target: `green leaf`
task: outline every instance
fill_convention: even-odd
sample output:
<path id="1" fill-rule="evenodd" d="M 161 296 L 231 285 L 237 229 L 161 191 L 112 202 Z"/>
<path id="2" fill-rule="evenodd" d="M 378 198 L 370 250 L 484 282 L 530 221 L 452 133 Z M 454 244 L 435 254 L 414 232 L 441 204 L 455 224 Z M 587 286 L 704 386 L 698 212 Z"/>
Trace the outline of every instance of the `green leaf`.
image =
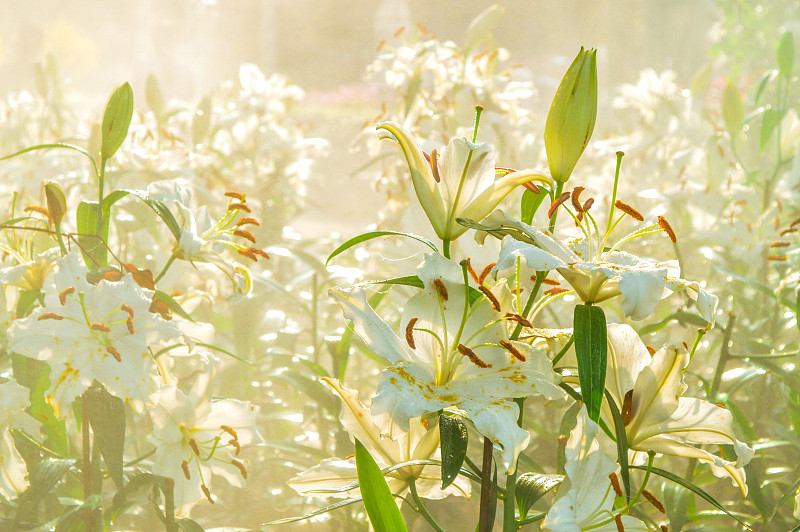
<path id="1" fill-rule="evenodd" d="M 662 329 L 672 321 L 676 321 L 682 324 L 685 324 L 704 329 L 707 325 L 707 323 L 704 319 L 697 315 L 689 312 L 682 311 L 678 311 L 669 315 L 660 321 L 648 324 L 640 328 L 637 332 L 640 336 L 656 332 Z"/>
<path id="2" fill-rule="evenodd" d="M 733 518 L 746 528 L 752 530 L 749 526 L 727 510 L 710 495 L 701 488 L 690 482 L 668 471 L 656 467 L 652 467 L 651 472 L 673 482 L 694 493 L 708 502 L 717 509 L 722 511 L 729 516 Z M 640 466 L 630 465 L 631 469 L 647 470 L 647 466 Z"/>
<path id="3" fill-rule="evenodd" d="M 102 138 L 101 155 L 103 159 L 110 159 L 121 145 L 127 135 L 133 112 L 133 91 L 128 82 L 126 82 L 115 90 L 110 98 L 106 107 L 102 123 Z"/>
<path id="4" fill-rule="evenodd" d="M 444 489 L 452 483 L 458 475 L 466 456 L 468 441 L 468 434 L 466 425 L 456 417 L 440 414 L 439 419 L 440 442 L 441 452 L 442 470 L 441 474 L 442 484 L 441 489 Z"/>
<path id="5" fill-rule="evenodd" d="M 326 260 L 325 265 L 329 263 L 331 259 L 357 244 L 361 243 L 368 240 L 384 236 L 401 236 L 408 237 L 423 243 L 432 249 L 433 251 L 438 253 L 436 246 L 429 240 L 423 237 L 414 234 L 394 231 L 373 231 L 359 235 L 348 240 L 335 249 L 328 257 Z"/>
<path id="6" fill-rule="evenodd" d="M 187 518 L 182 518 L 175 521 L 178 527 L 185 532 L 205 532 L 204 528 L 195 521 L 191 519 Z"/>
<path id="7" fill-rule="evenodd" d="M 520 514 L 520 518 L 524 519 L 532 506 L 544 495 L 563 482 L 564 475 L 529 473 L 523 473 L 518 477 L 516 486 L 515 495 Z"/>
<path id="8" fill-rule="evenodd" d="M 493 30 L 499 22 L 501 17 L 505 9 L 495 3 L 483 11 L 470 22 L 467 33 L 464 49 L 466 55 L 484 41 L 491 38 Z"/>
<path id="9" fill-rule="evenodd" d="M 124 449 L 126 420 L 124 403 L 121 399 L 110 394 L 102 386 L 93 384 L 83 395 L 84 412 L 90 423 L 94 437 L 94 443 L 99 449 L 111 477 L 118 489 L 122 489 L 124 485 L 123 468 L 123 453 Z"/>
<path id="10" fill-rule="evenodd" d="M 614 423 L 618 457 L 618 463 L 620 466 L 620 472 L 625 493 L 626 502 L 630 503 L 631 493 L 631 488 L 630 473 L 628 461 L 628 444 L 624 421 L 619 409 L 610 393 L 606 389 L 605 394 Z"/>
<path id="11" fill-rule="evenodd" d="M 736 86 L 732 81 L 728 81 L 724 90 L 722 104 L 722 115 L 728 132 L 733 135 L 741 129 L 742 122 L 744 115 L 744 110 L 742 100 L 739 92 Z"/>
<path id="12" fill-rule="evenodd" d="M 92 270 L 108 264 L 106 244 L 108 238 L 108 223 L 104 221 L 101 207 L 97 201 L 81 201 L 78 206 L 76 214 L 78 235 L 78 240 L 86 267 Z"/>
<path id="13" fill-rule="evenodd" d="M 760 81 L 755 95 L 754 102 L 757 105 L 759 101 L 764 92 L 771 81 L 774 80 L 778 73 L 776 70 L 770 70 L 765 73 Z"/>
<path id="14" fill-rule="evenodd" d="M 538 209 L 544 200 L 548 195 L 548 190 L 544 187 L 540 185 L 538 194 L 531 191 L 532 190 L 525 189 L 521 200 L 521 220 L 522 222 L 530 225 Z"/>
<path id="15" fill-rule="evenodd" d="M 355 454 L 358 479 L 363 502 L 372 527 L 378 532 L 401 532 L 407 530 L 399 509 L 380 469 L 368 451 L 358 439 L 355 439 Z"/>
<path id="16" fill-rule="evenodd" d="M 182 308 L 170 295 L 164 292 L 159 290 L 155 290 L 154 295 L 154 299 L 163 302 L 169 309 L 185 319 L 194 322 L 195 320 L 185 311 Z"/>
<path id="17" fill-rule="evenodd" d="M 150 199 L 145 191 L 133 189 L 120 189 L 112 192 L 104 198 L 102 205 L 102 211 L 107 218 L 110 219 L 109 212 L 112 205 L 126 196 L 131 195 L 139 199 L 154 211 L 165 223 L 176 240 L 179 241 L 181 236 L 181 229 L 168 207 L 161 201 Z"/>
<path id="18" fill-rule="evenodd" d="M 46 446 L 63 457 L 68 455 L 68 443 L 65 422 L 56 416 L 53 408 L 45 399 L 45 392 L 49 389 L 51 368 L 47 362 L 30 358 L 17 354 L 12 354 L 12 366 L 14 378 L 17 383 L 30 389 L 30 406 L 27 410 L 31 416 L 42 424 L 46 438 Z"/>
<path id="19" fill-rule="evenodd" d="M 790 79 L 794 60 L 794 43 L 793 34 L 790 30 L 783 33 L 779 45 L 777 55 L 777 60 L 779 73 L 786 79 Z"/>
<path id="20" fill-rule="evenodd" d="M 266 526 L 289 523 L 305 520 L 315 516 L 325 514 L 334 510 L 362 501 L 361 496 L 340 501 L 300 517 L 290 517 L 264 523 L 262 526 Z"/>
<path id="21" fill-rule="evenodd" d="M 598 422 L 604 393 L 607 362 L 607 343 L 606 320 L 602 309 L 594 305 L 585 304 L 574 307 L 574 342 L 577 359 L 581 393 L 590 419 Z"/>
<path id="22" fill-rule="evenodd" d="M 764 150 L 780 120 L 780 115 L 777 110 L 770 108 L 765 110 L 762 116 L 762 120 L 760 134 L 760 151 Z"/>
<path id="23" fill-rule="evenodd" d="M 37 522 L 38 506 L 54 488 L 71 467 L 75 464 L 75 460 L 59 459 L 49 459 L 41 462 L 30 476 L 30 483 L 28 487 L 20 496 L 18 500 L 19 505 L 16 518 L 17 522 Z"/>

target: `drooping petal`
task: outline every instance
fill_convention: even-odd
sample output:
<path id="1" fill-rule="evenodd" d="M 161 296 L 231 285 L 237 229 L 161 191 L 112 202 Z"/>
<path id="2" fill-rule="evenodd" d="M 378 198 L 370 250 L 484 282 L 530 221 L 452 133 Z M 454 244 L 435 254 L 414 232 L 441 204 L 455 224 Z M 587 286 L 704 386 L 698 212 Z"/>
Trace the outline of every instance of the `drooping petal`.
<path id="1" fill-rule="evenodd" d="M 607 328 L 608 340 L 608 358 L 606 378 L 606 389 L 610 392 L 620 409 L 627 392 L 634 389 L 635 382 L 640 373 L 651 361 L 651 356 L 635 330 L 627 324 L 609 324 Z"/>
<path id="2" fill-rule="evenodd" d="M 659 424 L 669 419 L 678 407 L 679 399 L 687 387 L 683 382 L 683 369 L 688 365 L 689 359 L 688 352 L 681 347 L 667 346 L 657 351 L 653 356 L 651 363 L 641 370 L 635 384 L 632 402 L 632 419 L 627 428 L 629 443 L 638 441 L 638 433 L 647 431 L 647 427 Z"/>
<path id="3" fill-rule="evenodd" d="M 299 474 L 288 481 L 288 485 L 300 495 L 345 498 L 358 496 L 359 492 L 357 471 L 354 457 L 344 461 L 335 457 L 322 460 L 319 464 Z M 343 491 L 341 489 L 353 485 L 351 489 Z"/>
<path id="4" fill-rule="evenodd" d="M 500 272 L 512 267 L 516 264 L 517 257 L 523 258 L 530 269 L 537 271 L 547 271 L 560 268 L 567 268 L 567 263 L 551 253 L 533 245 L 518 241 L 509 236 L 503 239 L 499 256 L 498 261 L 493 271 Z"/>
<path id="5" fill-rule="evenodd" d="M 517 425 L 519 410 L 518 405 L 510 400 L 487 403 L 480 400 L 468 400 L 461 403 L 461 407 L 468 413 L 478 432 L 502 447 L 501 456 L 508 473 L 511 474 L 515 471 L 517 458 L 520 452 L 526 448 L 530 440 L 530 433 Z"/>

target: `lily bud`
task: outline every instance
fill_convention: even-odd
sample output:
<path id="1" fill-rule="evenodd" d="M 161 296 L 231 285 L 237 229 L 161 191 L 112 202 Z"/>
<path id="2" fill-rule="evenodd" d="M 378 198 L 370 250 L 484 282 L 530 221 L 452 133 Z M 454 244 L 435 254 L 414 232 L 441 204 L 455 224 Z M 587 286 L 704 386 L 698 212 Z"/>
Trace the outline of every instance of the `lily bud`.
<path id="1" fill-rule="evenodd" d="M 597 111 L 597 78 L 596 49 L 585 50 L 583 46 L 564 76 L 556 92 L 547 117 L 544 135 L 544 141 L 550 172 L 554 180 L 567 182 L 578 160 L 586 147 L 594 129 Z"/>
<path id="2" fill-rule="evenodd" d="M 54 182 L 49 182 L 45 184 L 45 192 L 48 214 L 55 224 L 59 224 L 62 220 L 66 212 L 67 208 L 65 196 L 59 185 Z"/>

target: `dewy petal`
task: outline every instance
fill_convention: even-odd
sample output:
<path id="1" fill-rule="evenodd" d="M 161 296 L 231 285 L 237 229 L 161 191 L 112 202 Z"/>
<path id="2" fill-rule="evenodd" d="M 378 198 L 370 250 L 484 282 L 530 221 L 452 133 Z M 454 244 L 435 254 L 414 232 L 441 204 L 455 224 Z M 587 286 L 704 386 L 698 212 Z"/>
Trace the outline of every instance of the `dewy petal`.
<path id="1" fill-rule="evenodd" d="M 409 132 L 397 123 L 391 122 L 383 122 L 377 126 L 378 131 L 383 129 L 392 136 L 387 135 L 382 138 L 394 138 L 400 145 L 408 164 L 417 197 L 424 211 L 427 215 L 435 231 L 440 238 L 445 238 L 445 230 L 447 211 L 441 195 L 433 176 L 430 166 L 417 142 Z"/>
<path id="2" fill-rule="evenodd" d="M 432 384 L 436 379 L 425 366 L 400 362 L 385 369 L 380 374 L 377 395 L 373 397 L 371 410 L 374 422 L 380 427 L 384 435 L 396 440 L 401 433 L 409 431 L 409 420 L 428 412 L 434 412 L 449 406 L 453 397 L 438 397 L 436 387 Z"/>
<path id="3" fill-rule="evenodd" d="M 407 361 L 417 364 L 424 364 L 428 362 L 422 353 L 417 352 L 404 343 L 368 304 L 364 290 L 359 288 L 346 289 L 336 287 L 329 289 L 329 294 L 340 306 L 346 319 L 352 320 L 355 330 L 364 341 L 370 350 L 392 363 Z"/>

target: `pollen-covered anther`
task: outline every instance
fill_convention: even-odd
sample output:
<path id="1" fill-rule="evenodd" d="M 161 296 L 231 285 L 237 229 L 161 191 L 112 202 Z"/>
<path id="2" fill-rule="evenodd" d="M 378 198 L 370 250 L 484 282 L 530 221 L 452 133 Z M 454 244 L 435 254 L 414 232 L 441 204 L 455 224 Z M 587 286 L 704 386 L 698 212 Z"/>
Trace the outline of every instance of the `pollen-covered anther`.
<path id="1" fill-rule="evenodd" d="M 778 241 L 771 243 L 770 247 L 772 248 L 785 247 L 789 246 L 790 242 L 781 241 Z"/>
<path id="2" fill-rule="evenodd" d="M 544 294 L 549 295 L 556 295 L 569 291 L 568 289 L 557 287 L 552 287 L 554 288 L 549 289 L 544 292 Z"/>
<path id="3" fill-rule="evenodd" d="M 483 285 L 479 285 L 479 289 L 489 300 L 494 310 L 499 312 L 501 310 L 501 306 L 499 301 L 496 297 L 491 291 L 490 289 Z"/>
<path id="4" fill-rule="evenodd" d="M 181 466 L 184 475 L 187 480 L 191 480 L 191 477 L 188 462 L 184 459 L 181 464 Z"/>
<path id="5" fill-rule="evenodd" d="M 508 313 L 508 311 L 505 315 L 506 318 L 509 318 L 518 323 L 524 326 L 524 327 L 533 328 L 533 325 L 527 319 L 520 315 L 515 313 Z"/>
<path id="6" fill-rule="evenodd" d="M 413 335 L 414 326 L 418 319 L 415 317 L 410 320 L 405 329 L 405 337 L 406 341 L 411 348 L 415 350 L 415 341 Z"/>
<path id="7" fill-rule="evenodd" d="M 618 532 L 625 532 L 625 530 L 623 524 L 621 514 L 616 514 L 614 517 L 615 524 Z"/>
<path id="8" fill-rule="evenodd" d="M 485 280 L 489 275 L 492 269 L 496 264 L 497 263 L 490 263 L 483 269 L 481 273 L 478 277 L 478 284 L 483 284 Z"/>
<path id="9" fill-rule="evenodd" d="M 243 463 L 240 461 L 236 459 L 231 459 L 231 464 L 235 466 L 239 471 L 241 475 L 244 479 L 247 479 L 247 471 Z"/>
<path id="10" fill-rule="evenodd" d="M 200 456 L 200 450 L 196 441 L 194 438 L 190 438 L 192 439 L 189 439 L 188 443 L 190 447 L 196 456 Z"/>
<path id="11" fill-rule="evenodd" d="M 578 186 L 573 189 L 570 199 L 574 209 L 580 214 L 582 211 L 582 206 L 579 200 L 580 195 L 584 189 L 584 187 Z"/>
<path id="12" fill-rule="evenodd" d="M 499 344 L 508 351 L 515 358 L 522 362 L 526 362 L 526 357 L 518 350 L 516 348 L 511 342 L 500 339 Z"/>
<path id="13" fill-rule="evenodd" d="M 594 202 L 594 198 L 589 198 L 583 203 L 582 208 L 582 213 L 584 212 L 588 212 L 591 208 L 592 207 Z"/>
<path id="14" fill-rule="evenodd" d="M 245 201 L 245 194 L 238 192 L 232 191 L 228 191 L 223 194 L 227 197 L 229 197 L 241 202 Z"/>
<path id="15" fill-rule="evenodd" d="M 237 456 L 240 454 L 241 450 L 241 446 L 237 439 L 232 439 L 230 440 L 229 440 L 228 444 L 232 446 L 235 450 L 234 454 Z"/>
<path id="16" fill-rule="evenodd" d="M 609 478 L 612 487 L 617 497 L 624 495 L 623 494 L 620 486 L 619 479 L 615 472 L 609 473 Z"/>
<path id="17" fill-rule="evenodd" d="M 231 436 L 235 439 L 238 440 L 238 436 L 235 430 L 231 427 L 227 425 L 222 425 L 221 424 L 220 429 L 225 432 Z"/>
<path id="18" fill-rule="evenodd" d="M 66 300 L 67 296 L 75 292 L 75 288 L 73 287 L 69 287 L 62 290 L 59 294 L 59 301 L 62 306 L 66 305 Z"/>
<path id="19" fill-rule="evenodd" d="M 90 325 L 90 329 L 95 331 L 106 332 L 110 332 L 110 328 L 108 326 L 101 322 L 97 323 L 94 323 Z"/>
<path id="20" fill-rule="evenodd" d="M 615 203 L 615 207 L 632 217 L 638 221 L 643 221 L 644 219 L 643 215 L 636 210 L 636 209 L 618 199 Z"/>
<path id="21" fill-rule="evenodd" d="M 660 527 L 661 532 L 669 532 L 669 528 L 665 525 L 661 524 Z"/>
<path id="22" fill-rule="evenodd" d="M 518 295 L 524 292 L 525 289 L 522 287 L 517 287 L 510 290 L 510 292 L 514 295 Z"/>
<path id="23" fill-rule="evenodd" d="M 247 213 L 251 213 L 251 209 L 246 204 L 242 203 L 233 203 L 228 206 L 228 210 L 240 210 Z"/>
<path id="24" fill-rule="evenodd" d="M 432 149 L 430 156 L 430 164 L 432 172 L 433 178 L 438 184 L 441 180 L 438 167 L 438 155 L 436 149 Z"/>
<path id="25" fill-rule="evenodd" d="M 487 368 L 491 367 L 491 364 L 488 364 L 479 358 L 473 351 L 462 344 L 458 344 L 458 350 L 461 354 L 465 356 L 472 362 L 479 367 L 483 368 Z"/>
<path id="26" fill-rule="evenodd" d="M 126 326 L 130 335 L 134 335 L 134 328 L 133 317 L 134 316 L 130 315 L 126 318 Z"/>
<path id="27" fill-rule="evenodd" d="M 253 225 L 258 226 L 261 224 L 260 223 L 257 219 L 249 217 L 243 217 L 237 221 L 236 226 L 239 227 L 243 225 Z"/>
<path id="28" fill-rule="evenodd" d="M 552 202 L 548 210 L 548 218 L 552 218 L 556 211 L 558 207 L 565 203 L 570 197 L 570 193 L 571 192 L 567 191 L 562 193 L 559 197 Z"/>
<path id="29" fill-rule="evenodd" d="M 442 280 L 438 278 L 433 280 L 433 284 L 439 296 L 442 301 L 447 301 L 449 296 L 448 297 L 448 292 Z"/>
<path id="30" fill-rule="evenodd" d="M 480 284 L 479 278 L 473 267 L 472 267 L 470 258 L 467 258 L 465 262 L 466 262 L 467 271 L 475 282 L 479 284 Z"/>
<path id="31" fill-rule="evenodd" d="M 256 240 L 256 239 L 254 235 L 250 232 L 245 230 L 237 229 L 233 231 L 234 236 L 235 235 L 245 239 L 255 244 Z"/>
<path id="32" fill-rule="evenodd" d="M 37 321 L 47 320 L 48 319 L 61 320 L 65 319 L 63 317 L 57 314 L 50 312 L 46 312 L 48 313 L 43 313 L 42 315 L 38 316 Z"/>
<path id="33" fill-rule="evenodd" d="M 112 346 L 106 346 L 106 350 L 117 362 L 121 362 L 121 354 Z"/>
<path id="34" fill-rule="evenodd" d="M 245 249 L 238 249 L 237 252 L 241 255 L 251 259 L 251 260 L 256 261 L 257 261 L 257 257 L 255 253 L 252 248 L 247 248 Z"/>
<path id="35" fill-rule="evenodd" d="M 644 346 L 646 347 L 650 355 L 653 356 L 657 350 L 652 346 L 648 345 Z"/>
<path id="36" fill-rule="evenodd" d="M 29 206 L 24 208 L 24 212 L 35 212 L 44 216 L 50 221 L 52 222 L 49 212 L 46 208 L 39 206 Z"/>
<path id="37" fill-rule="evenodd" d="M 207 486 L 203 483 L 202 485 L 201 483 L 201 489 L 208 500 L 211 504 L 214 504 L 214 500 L 212 499 L 211 494 Z"/>
<path id="38" fill-rule="evenodd" d="M 686 341 L 683 341 L 681 342 L 685 350 L 686 349 L 688 352 L 689 348 L 689 347 Z"/>
<path id="39" fill-rule="evenodd" d="M 652 493 L 645 489 L 642 490 L 642 494 L 646 500 L 652 504 L 660 513 L 665 513 L 665 509 L 663 505 Z"/>
<path id="40" fill-rule="evenodd" d="M 633 389 L 627 391 L 624 397 L 621 412 L 621 416 L 624 426 L 629 425 L 632 419 L 633 415 L 632 411 Z"/>
<path id="41" fill-rule="evenodd" d="M 784 261 L 788 260 L 786 256 L 769 255 L 767 258 L 768 260 L 775 261 Z"/>
<path id="42" fill-rule="evenodd" d="M 658 216 L 658 224 L 660 227 L 668 236 L 673 243 L 677 243 L 677 238 L 674 231 L 666 219 L 662 216 Z"/>
<path id="43" fill-rule="evenodd" d="M 560 285 L 560 282 L 556 280 L 550 278 L 544 277 L 542 280 L 542 284 L 544 284 L 552 286 L 556 286 Z M 537 282 L 538 278 L 535 274 L 531 276 L 531 281 L 536 282 Z"/>
<path id="44" fill-rule="evenodd" d="M 134 316 L 134 312 L 131 306 L 125 303 L 124 303 L 120 306 L 120 310 L 121 310 L 126 313 L 130 316 L 132 317 Z"/>

